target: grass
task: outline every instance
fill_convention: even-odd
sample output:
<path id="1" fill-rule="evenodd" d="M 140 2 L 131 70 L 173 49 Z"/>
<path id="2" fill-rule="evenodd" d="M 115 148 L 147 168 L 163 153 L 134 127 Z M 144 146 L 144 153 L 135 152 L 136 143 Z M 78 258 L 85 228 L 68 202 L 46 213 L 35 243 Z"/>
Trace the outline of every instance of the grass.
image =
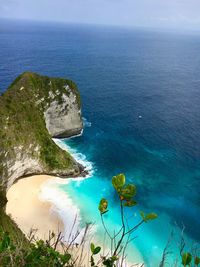
<path id="1" fill-rule="evenodd" d="M 6 194 L 2 187 L 0 187 L 0 226 L 3 231 L 8 232 L 13 240 L 18 240 L 20 239 L 24 247 L 26 247 L 28 243 L 26 237 L 18 227 L 14 221 L 5 213 L 4 208 L 5 205 L 7 201 L 6 196 Z"/>

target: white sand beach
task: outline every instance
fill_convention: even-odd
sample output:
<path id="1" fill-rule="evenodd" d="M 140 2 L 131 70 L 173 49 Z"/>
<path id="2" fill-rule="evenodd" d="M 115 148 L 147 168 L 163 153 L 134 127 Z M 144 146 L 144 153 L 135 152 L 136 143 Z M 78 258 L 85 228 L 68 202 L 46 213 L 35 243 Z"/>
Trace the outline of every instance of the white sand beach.
<path id="1" fill-rule="evenodd" d="M 22 231 L 27 235 L 30 231 L 30 229 L 37 229 L 36 236 L 39 238 L 44 239 L 48 238 L 49 230 L 57 233 L 61 231 L 62 232 L 64 228 L 63 223 L 56 212 L 52 208 L 52 204 L 47 201 L 42 201 L 39 197 L 41 191 L 42 185 L 50 179 L 53 179 L 53 177 L 46 175 L 36 175 L 28 177 L 19 180 L 14 184 L 10 188 L 7 193 L 8 202 L 6 206 L 6 213 L 10 215 L 14 220 Z"/>

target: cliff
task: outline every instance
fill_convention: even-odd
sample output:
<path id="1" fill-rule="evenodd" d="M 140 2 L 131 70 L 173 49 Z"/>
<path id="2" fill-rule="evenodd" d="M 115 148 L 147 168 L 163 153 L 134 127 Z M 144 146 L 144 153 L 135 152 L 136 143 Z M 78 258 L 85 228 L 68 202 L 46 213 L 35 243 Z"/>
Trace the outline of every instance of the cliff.
<path id="1" fill-rule="evenodd" d="M 50 174 L 60 176 L 76 176 L 81 174 L 83 167 L 73 159 L 71 155 L 57 146 L 53 141 L 51 137 L 68 137 L 72 135 L 79 134 L 82 130 L 83 125 L 81 115 L 81 109 L 80 96 L 76 86 L 72 81 L 59 78 L 50 78 L 45 76 L 41 76 L 35 73 L 25 72 L 15 80 L 4 94 L 0 96 L 0 186 L 1 192 L 8 188 L 19 178 L 26 175 L 35 174 Z"/>

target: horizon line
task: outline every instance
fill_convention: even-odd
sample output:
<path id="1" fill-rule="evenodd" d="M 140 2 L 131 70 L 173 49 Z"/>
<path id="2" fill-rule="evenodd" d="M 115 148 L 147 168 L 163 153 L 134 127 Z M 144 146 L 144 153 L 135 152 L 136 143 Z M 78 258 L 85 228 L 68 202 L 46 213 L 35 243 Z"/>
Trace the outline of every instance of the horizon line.
<path id="1" fill-rule="evenodd" d="M 164 27 L 156 27 L 144 25 L 135 25 L 115 24 L 111 24 L 83 22 L 70 21 L 54 20 L 41 20 L 25 18 L 18 18 L 4 17 L 0 17 L 0 20 L 11 21 L 27 22 L 49 24 L 68 25 L 69 25 L 90 26 L 112 28 L 117 28 L 133 30 L 142 30 L 155 31 L 172 33 L 185 34 L 185 35 L 192 34 L 200 34 L 200 30 L 195 29 L 185 28 Z"/>

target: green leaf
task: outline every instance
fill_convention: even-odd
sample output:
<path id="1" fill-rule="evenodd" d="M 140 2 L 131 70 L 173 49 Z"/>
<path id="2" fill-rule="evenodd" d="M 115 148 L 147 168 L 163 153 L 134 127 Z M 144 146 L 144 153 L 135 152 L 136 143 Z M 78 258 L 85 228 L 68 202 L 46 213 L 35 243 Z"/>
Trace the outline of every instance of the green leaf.
<path id="1" fill-rule="evenodd" d="M 98 254 L 100 252 L 101 248 L 102 247 L 96 247 L 93 252 L 94 255 Z"/>
<path id="2" fill-rule="evenodd" d="M 113 177 L 112 179 L 112 183 L 114 187 L 117 191 L 121 191 L 119 190 L 124 186 L 125 182 L 125 176 L 124 174 L 120 174 L 118 175 Z"/>
<path id="3" fill-rule="evenodd" d="M 52 238 L 55 237 L 55 233 L 53 231 L 51 234 Z"/>
<path id="4" fill-rule="evenodd" d="M 190 264 L 192 260 L 192 255 L 189 253 L 184 253 L 182 256 L 182 265 L 186 266 Z"/>
<path id="5" fill-rule="evenodd" d="M 92 242 L 90 245 L 91 252 L 93 253 L 95 248 L 95 246 Z"/>
<path id="6" fill-rule="evenodd" d="M 146 215 L 145 214 L 143 211 L 140 211 L 140 214 L 143 220 L 146 222 L 150 220 L 153 220 L 157 218 L 158 217 L 157 214 L 153 213 L 150 213 Z"/>
<path id="7" fill-rule="evenodd" d="M 71 258 L 71 255 L 69 254 L 64 254 L 66 255 L 62 255 L 62 262 L 64 263 L 68 263 Z"/>
<path id="8" fill-rule="evenodd" d="M 197 267 L 200 263 L 200 258 L 196 256 L 194 262 L 196 266 L 197 264 Z"/>
<path id="9" fill-rule="evenodd" d="M 153 213 L 150 213 L 146 215 L 145 218 L 146 221 L 153 220 L 157 218 L 158 217 L 157 214 Z"/>
<path id="10" fill-rule="evenodd" d="M 104 258 L 103 263 L 104 266 L 109 267 L 116 267 L 116 264 L 113 263 L 119 259 L 115 256 L 113 256 L 109 258 Z"/>
<path id="11" fill-rule="evenodd" d="M 108 201 L 106 199 L 102 198 L 99 204 L 99 207 L 98 208 L 101 214 L 103 214 L 108 211 L 107 209 L 108 205 Z"/>
<path id="12" fill-rule="evenodd" d="M 116 256 L 112 256 L 111 258 L 113 261 L 117 261 L 118 259 L 118 257 Z"/>
<path id="13" fill-rule="evenodd" d="M 125 205 L 123 206 L 130 207 L 137 205 L 137 202 L 134 200 L 129 200 L 131 201 L 127 201 L 123 204 Z"/>
<path id="14" fill-rule="evenodd" d="M 125 185 L 121 190 L 120 195 L 122 197 L 122 201 L 123 199 L 127 200 L 131 200 L 131 198 L 133 198 L 136 194 L 136 187 L 132 184 L 127 184 L 129 185 Z"/>

